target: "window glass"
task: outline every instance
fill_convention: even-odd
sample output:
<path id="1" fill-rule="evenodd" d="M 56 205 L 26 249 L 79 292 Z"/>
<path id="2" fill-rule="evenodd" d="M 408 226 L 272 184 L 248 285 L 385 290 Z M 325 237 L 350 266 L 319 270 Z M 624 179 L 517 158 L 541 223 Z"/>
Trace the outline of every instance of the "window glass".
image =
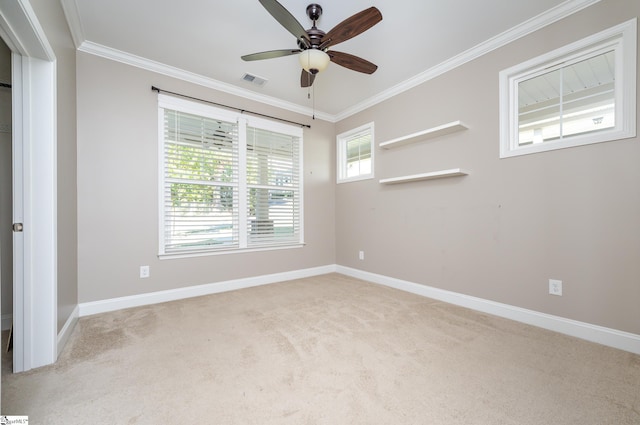
<path id="1" fill-rule="evenodd" d="M 518 83 L 518 104 L 519 146 L 558 140 L 566 137 L 595 132 L 615 127 L 615 51 L 609 51 L 564 67 L 543 74 Z"/>
<path id="2" fill-rule="evenodd" d="M 338 183 L 374 178 L 374 152 L 373 145 L 374 141 L 373 130 L 373 123 L 368 124 L 337 136 L 337 146 L 338 174 L 337 179 Z"/>
<path id="3" fill-rule="evenodd" d="M 634 137 L 636 129 L 636 20 L 635 19 L 500 72 L 500 154 L 501 158 Z"/>
<path id="4" fill-rule="evenodd" d="M 299 233 L 298 212 L 300 208 L 300 200 L 297 189 L 299 184 L 298 167 L 298 142 L 297 137 L 256 128 L 249 127 L 247 133 L 247 151 L 248 219 L 248 227 L 249 243 L 260 244 L 287 241 L 295 242 Z"/>
<path id="5" fill-rule="evenodd" d="M 235 116 L 217 109 L 160 95 L 159 99 L 161 170 L 160 223 L 160 255 L 186 255 L 301 245 L 302 241 L 302 185 L 301 176 L 302 130 L 292 126 L 276 124 L 264 119 L 248 119 L 240 114 Z"/>
<path id="6" fill-rule="evenodd" d="M 356 177 L 362 175 L 367 175 L 371 173 L 371 161 L 372 157 L 371 152 L 371 135 L 369 133 L 347 140 L 346 144 L 347 158 L 347 177 Z"/>
<path id="7" fill-rule="evenodd" d="M 171 110 L 165 110 L 164 153 L 164 178 L 163 205 L 165 226 L 164 231 L 164 248 L 168 252 L 193 248 L 219 247 L 223 246 L 238 247 L 237 216 L 237 124 L 219 121 Z"/>

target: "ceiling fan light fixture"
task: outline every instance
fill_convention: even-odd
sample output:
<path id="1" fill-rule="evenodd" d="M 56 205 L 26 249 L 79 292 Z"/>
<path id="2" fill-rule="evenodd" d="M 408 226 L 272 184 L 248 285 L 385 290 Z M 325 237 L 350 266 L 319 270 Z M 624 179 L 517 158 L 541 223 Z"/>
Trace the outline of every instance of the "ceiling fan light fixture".
<path id="1" fill-rule="evenodd" d="M 300 64 L 304 70 L 312 74 L 316 74 L 326 69 L 330 61 L 330 58 L 328 54 L 321 50 L 312 48 L 302 51 L 299 55 L 299 60 Z"/>

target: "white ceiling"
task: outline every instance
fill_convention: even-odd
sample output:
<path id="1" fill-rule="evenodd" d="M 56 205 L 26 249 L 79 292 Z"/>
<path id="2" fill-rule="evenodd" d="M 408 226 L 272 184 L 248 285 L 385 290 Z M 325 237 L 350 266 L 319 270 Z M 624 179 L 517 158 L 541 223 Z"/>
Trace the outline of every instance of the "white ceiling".
<path id="1" fill-rule="evenodd" d="M 275 99 L 295 110 L 311 111 L 335 118 L 422 81 L 444 64 L 453 66 L 585 7 L 598 0 L 413 0 L 318 0 L 324 11 L 317 24 L 320 29 L 328 31 L 341 21 L 370 6 L 376 6 L 384 16 L 382 22 L 356 37 L 336 46 L 335 50 L 353 54 L 377 64 L 379 69 L 372 75 L 361 74 L 333 64 L 317 76 L 309 99 L 308 90 L 300 87 L 300 68 L 296 56 L 249 62 L 241 61 L 240 55 L 269 50 L 297 48 L 295 38 L 277 22 L 257 0 L 108 0 L 61 0 L 77 46 L 84 51 L 112 52 L 121 58 L 133 57 L 138 65 L 148 60 L 192 73 L 238 90 L 248 98 Z M 279 0 L 306 29 L 312 26 L 305 13 L 306 7 L 312 1 Z M 259 87 L 241 80 L 246 72 L 269 80 L 264 86 Z"/>

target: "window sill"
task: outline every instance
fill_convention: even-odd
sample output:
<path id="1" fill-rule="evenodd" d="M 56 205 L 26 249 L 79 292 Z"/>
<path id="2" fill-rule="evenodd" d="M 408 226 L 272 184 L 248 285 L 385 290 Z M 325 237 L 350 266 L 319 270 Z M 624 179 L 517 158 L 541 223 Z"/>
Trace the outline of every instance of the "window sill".
<path id="1" fill-rule="evenodd" d="M 373 174 L 367 174 L 369 175 L 352 177 L 351 178 L 339 179 L 335 182 L 338 184 L 354 182 L 366 180 L 370 180 L 374 178 Z"/>
<path id="2" fill-rule="evenodd" d="M 211 256 L 235 254 L 240 254 L 256 252 L 279 250 L 302 248 L 307 244 L 304 243 L 298 243 L 300 244 L 284 245 L 272 245 L 261 247 L 239 249 L 217 250 L 206 250 L 208 251 L 200 250 L 158 254 L 158 258 L 161 260 L 165 260 L 200 257 Z"/>

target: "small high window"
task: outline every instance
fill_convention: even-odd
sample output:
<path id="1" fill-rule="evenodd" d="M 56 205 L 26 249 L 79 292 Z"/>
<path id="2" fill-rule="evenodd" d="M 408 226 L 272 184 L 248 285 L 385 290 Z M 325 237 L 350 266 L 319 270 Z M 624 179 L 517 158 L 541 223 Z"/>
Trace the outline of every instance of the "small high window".
<path id="1" fill-rule="evenodd" d="M 616 140 L 635 136 L 636 20 L 628 22 L 508 69 L 500 72 L 501 132 L 501 145 L 500 154 L 501 158 L 588 144 Z"/>
<path id="2" fill-rule="evenodd" d="M 341 183 L 366 179 L 370 179 L 374 177 L 374 124 L 370 123 L 341 134 L 337 136 L 337 182 Z"/>

